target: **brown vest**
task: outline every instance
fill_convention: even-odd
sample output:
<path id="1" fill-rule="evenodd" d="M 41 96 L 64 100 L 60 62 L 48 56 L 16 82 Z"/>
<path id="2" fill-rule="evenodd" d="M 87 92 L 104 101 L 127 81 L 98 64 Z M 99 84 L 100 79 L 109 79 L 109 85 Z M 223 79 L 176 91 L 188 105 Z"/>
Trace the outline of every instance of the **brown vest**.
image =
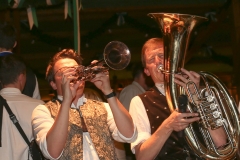
<path id="1" fill-rule="evenodd" d="M 107 112 L 105 108 L 103 103 L 98 101 L 88 99 L 84 105 L 80 107 L 81 112 L 87 128 L 97 153 L 100 160 L 113 160 L 117 159 L 115 153 L 113 140 L 107 124 Z M 82 125 L 79 111 L 75 109 L 70 109 L 69 114 L 70 115 L 69 122 L 68 132 L 69 132 L 63 153 L 59 160 L 78 160 L 83 159 L 83 133 L 81 123 Z M 49 101 L 46 105 L 50 112 L 52 117 L 55 119 L 59 111 L 60 105 L 58 101 Z"/>
<path id="2" fill-rule="evenodd" d="M 141 98 L 141 99 L 144 105 L 149 119 L 151 130 L 151 134 L 153 134 L 158 128 L 166 118 L 168 118 L 171 113 L 166 100 L 166 97 L 160 93 L 160 91 L 155 87 L 138 96 Z M 157 159 L 163 159 L 163 160 L 167 159 L 171 160 L 182 159 L 186 159 L 186 155 L 183 151 L 183 146 L 179 141 L 177 134 L 177 132 L 173 131 L 169 138 L 167 140 L 156 158 Z"/>

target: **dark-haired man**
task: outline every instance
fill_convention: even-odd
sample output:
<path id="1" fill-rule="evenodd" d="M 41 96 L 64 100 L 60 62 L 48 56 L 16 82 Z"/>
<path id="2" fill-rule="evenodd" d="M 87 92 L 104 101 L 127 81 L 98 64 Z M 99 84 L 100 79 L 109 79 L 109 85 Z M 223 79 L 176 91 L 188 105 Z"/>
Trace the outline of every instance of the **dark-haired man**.
<path id="1" fill-rule="evenodd" d="M 13 54 L 12 50 L 17 44 L 16 37 L 16 33 L 15 29 L 10 23 L 4 22 L 0 22 L 0 57 Z M 26 73 L 27 78 L 25 87 L 22 92 L 22 93 L 26 95 L 37 99 L 41 99 L 39 91 L 38 83 L 37 79 L 35 75 L 30 68 L 27 68 Z M 0 88 L 1 90 L 1 85 Z"/>
<path id="2" fill-rule="evenodd" d="M 44 103 L 43 101 L 36 99 L 32 98 L 21 93 L 25 85 L 26 81 L 26 68 L 23 62 L 22 62 L 17 59 L 12 55 L 8 55 L 0 58 L 0 81 L 3 88 L 1 89 L 0 94 L 7 102 L 10 108 L 17 118 L 19 123 L 26 135 L 29 141 L 33 140 L 33 136 L 31 122 L 31 117 L 33 109 L 37 106 Z M 21 160 L 25 159 L 26 160 L 30 157 L 28 144 L 25 142 L 18 130 L 10 118 L 8 113 L 4 107 L 0 108 L 3 114 L 0 117 L 0 129 L 0 145 L 1 143 L 0 152 L 0 160 Z"/>

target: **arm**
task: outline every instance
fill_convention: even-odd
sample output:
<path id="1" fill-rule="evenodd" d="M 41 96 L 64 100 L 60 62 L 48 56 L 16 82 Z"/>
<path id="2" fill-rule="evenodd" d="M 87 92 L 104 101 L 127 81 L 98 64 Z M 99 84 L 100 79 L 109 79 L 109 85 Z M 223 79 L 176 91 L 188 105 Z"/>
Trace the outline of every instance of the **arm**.
<path id="1" fill-rule="evenodd" d="M 138 132 L 138 137 L 136 141 L 132 143 L 132 147 L 133 153 L 135 148 L 136 159 L 153 159 L 156 157 L 171 134 L 173 130 L 178 131 L 179 131 L 187 127 L 190 123 L 200 119 L 197 117 L 195 117 L 199 114 L 191 113 L 186 113 L 182 114 L 175 111 L 159 126 L 155 133 L 151 135 L 150 123 L 149 122 L 145 108 L 141 100 L 138 96 L 135 96 L 131 102 L 130 107 L 130 113 L 133 119 L 136 124 Z M 187 117 L 189 116 L 193 116 L 196 118 L 189 119 L 185 119 L 182 117 Z"/>
<path id="2" fill-rule="evenodd" d="M 70 75 L 74 75 L 74 69 L 68 69 L 63 71 L 62 80 L 62 84 L 61 84 L 63 95 L 63 100 L 59 111 L 54 123 L 48 132 L 46 136 L 47 146 L 49 154 L 54 158 L 60 157 L 59 156 L 64 148 L 67 138 L 68 133 L 69 115 L 69 110 L 74 97 L 75 97 L 77 88 L 78 88 L 80 82 L 78 81 L 74 84 L 69 82 L 74 79 L 76 78 Z"/>
<path id="3" fill-rule="evenodd" d="M 114 120 L 119 131 L 122 135 L 128 138 L 132 137 L 134 133 L 134 125 L 131 117 L 127 110 L 124 107 L 119 101 L 116 97 L 110 97 L 112 98 L 108 98 L 107 101 L 108 102 L 112 112 L 114 119 Z M 107 95 L 111 93 L 112 91 L 110 84 L 108 72 L 103 72 L 105 73 L 101 73 L 97 74 L 95 78 L 90 81 L 95 84 L 103 93 L 103 94 Z"/>

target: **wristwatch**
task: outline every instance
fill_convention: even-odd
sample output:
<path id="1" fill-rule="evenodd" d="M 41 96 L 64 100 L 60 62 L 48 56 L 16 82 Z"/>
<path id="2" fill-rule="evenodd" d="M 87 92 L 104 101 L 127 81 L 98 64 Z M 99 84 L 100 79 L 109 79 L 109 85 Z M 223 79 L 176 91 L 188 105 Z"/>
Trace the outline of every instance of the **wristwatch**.
<path id="1" fill-rule="evenodd" d="M 105 96 L 106 99 L 116 96 L 116 94 L 113 90 L 110 94 L 106 95 Z"/>

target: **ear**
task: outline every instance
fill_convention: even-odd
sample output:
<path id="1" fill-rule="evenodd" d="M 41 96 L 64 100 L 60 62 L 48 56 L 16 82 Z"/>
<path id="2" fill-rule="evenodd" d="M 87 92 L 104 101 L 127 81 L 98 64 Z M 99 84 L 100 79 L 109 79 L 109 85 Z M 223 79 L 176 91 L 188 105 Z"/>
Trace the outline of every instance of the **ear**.
<path id="1" fill-rule="evenodd" d="M 144 68 L 144 73 L 148 76 L 150 76 L 150 73 L 148 69 L 146 68 Z"/>
<path id="2" fill-rule="evenodd" d="M 17 41 L 16 40 L 13 47 L 14 49 L 17 45 Z"/>
<path id="3" fill-rule="evenodd" d="M 26 74 L 22 73 L 18 76 L 18 83 L 20 88 L 18 89 L 23 90 L 24 89 L 26 82 Z"/>
<path id="4" fill-rule="evenodd" d="M 50 83 L 51 87 L 55 90 L 57 90 L 57 87 L 55 82 L 51 81 Z"/>

